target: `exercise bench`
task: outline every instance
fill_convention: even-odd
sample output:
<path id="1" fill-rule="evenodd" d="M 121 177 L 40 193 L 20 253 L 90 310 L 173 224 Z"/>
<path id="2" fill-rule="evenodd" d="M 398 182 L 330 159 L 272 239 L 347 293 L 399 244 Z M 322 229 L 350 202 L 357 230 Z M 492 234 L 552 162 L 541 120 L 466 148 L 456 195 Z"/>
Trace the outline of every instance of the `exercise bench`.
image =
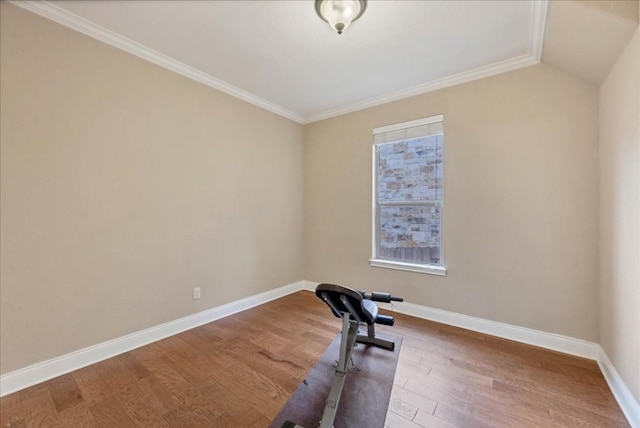
<path id="1" fill-rule="evenodd" d="M 324 283 L 317 286 L 315 294 L 328 305 L 335 316 L 342 319 L 342 326 L 339 359 L 336 366 L 331 387 L 320 423 L 319 428 L 332 428 L 348 370 L 352 352 L 357 343 L 371 345 L 393 351 L 396 345 L 393 341 L 375 336 L 375 324 L 394 326 L 394 318 L 390 316 L 379 314 L 376 302 L 404 301 L 402 298 L 392 296 L 388 293 L 358 291 L 344 286 Z M 303 428 L 288 420 L 281 428 Z M 359 334 L 360 325 L 367 325 L 367 335 Z"/>

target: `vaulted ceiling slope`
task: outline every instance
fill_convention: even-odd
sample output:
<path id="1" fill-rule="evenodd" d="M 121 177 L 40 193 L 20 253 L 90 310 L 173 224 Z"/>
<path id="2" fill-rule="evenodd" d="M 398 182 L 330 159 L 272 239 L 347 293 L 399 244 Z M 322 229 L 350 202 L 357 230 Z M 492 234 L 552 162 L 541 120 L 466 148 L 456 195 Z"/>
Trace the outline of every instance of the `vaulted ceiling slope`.
<path id="1" fill-rule="evenodd" d="M 301 123 L 307 123 L 537 63 L 541 60 L 544 31 L 549 3 L 545 0 L 424 1 L 370 1 L 365 14 L 340 36 L 316 15 L 313 0 L 175 1 L 141 1 L 135 0 L 87 1 L 21 1 L 12 3 L 220 90 Z M 572 2 L 552 1 L 551 9 L 559 18 L 549 17 L 552 40 L 545 43 L 545 55 L 549 62 L 593 82 L 598 82 L 608 65 L 593 65 L 591 51 L 583 49 L 571 57 L 568 53 L 581 37 L 602 40 L 596 35 L 584 35 L 603 15 L 613 23 L 601 25 L 616 33 L 601 44 L 591 43 L 588 47 L 614 51 L 633 25 L 622 25 L 610 18 L 611 8 L 582 6 L 578 24 L 570 17 L 576 7 Z M 629 11 L 620 6 L 616 12 L 626 22 Z M 578 30 L 568 32 L 563 26 L 577 26 Z"/>
<path id="2" fill-rule="evenodd" d="M 550 1 L 546 29 L 542 61 L 553 65 L 596 85 L 600 84 L 638 27 L 639 13 L 639 2 L 635 0 L 616 1 L 612 0 L 582 0 L 560 1 Z"/>

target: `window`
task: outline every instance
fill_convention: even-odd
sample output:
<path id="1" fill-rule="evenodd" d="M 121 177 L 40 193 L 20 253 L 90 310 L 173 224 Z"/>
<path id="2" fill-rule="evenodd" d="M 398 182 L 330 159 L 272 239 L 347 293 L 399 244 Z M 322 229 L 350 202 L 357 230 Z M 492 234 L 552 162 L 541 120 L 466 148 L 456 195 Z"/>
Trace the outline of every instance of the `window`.
<path id="1" fill-rule="evenodd" d="M 371 266 L 383 267 L 445 275 L 442 242 L 443 182 L 443 115 L 373 129 L 373 254 L 370 262 Z"/>

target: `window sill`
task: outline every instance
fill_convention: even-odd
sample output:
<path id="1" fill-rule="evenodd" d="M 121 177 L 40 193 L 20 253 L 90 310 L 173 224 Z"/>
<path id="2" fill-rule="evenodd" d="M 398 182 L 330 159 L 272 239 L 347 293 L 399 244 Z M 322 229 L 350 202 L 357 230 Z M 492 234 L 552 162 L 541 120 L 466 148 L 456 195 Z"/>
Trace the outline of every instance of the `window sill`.
<path id="1" fill-rule="evenodd" d="M 406 263 L 392 261 L 386 260 L 374 259 L 369 260 L 369 262 L 372 267 L 379 267 L 400 270 L 422 273 L 435 275 L 442 276 L 446 276 L 446 268 L 437 266 Z"/>

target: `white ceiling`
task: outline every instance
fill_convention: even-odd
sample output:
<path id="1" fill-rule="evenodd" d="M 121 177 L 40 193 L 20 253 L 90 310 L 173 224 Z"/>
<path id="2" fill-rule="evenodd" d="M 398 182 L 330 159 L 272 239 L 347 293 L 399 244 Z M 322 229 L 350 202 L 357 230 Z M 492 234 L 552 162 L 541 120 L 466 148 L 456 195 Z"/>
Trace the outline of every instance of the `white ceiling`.
<path id="1" fill-rule="evenodd" d="M 302 123 L 309 122 L 535 63 L 540 60 L 547 4 L 546 0 L 422 1 L 370 1 L 364 15 L 339 36 L 316 15 L 313 0 L 283 1 L 163 1 L 82 1 L 14 2 L 18 5 L 214 87 Z"/>

